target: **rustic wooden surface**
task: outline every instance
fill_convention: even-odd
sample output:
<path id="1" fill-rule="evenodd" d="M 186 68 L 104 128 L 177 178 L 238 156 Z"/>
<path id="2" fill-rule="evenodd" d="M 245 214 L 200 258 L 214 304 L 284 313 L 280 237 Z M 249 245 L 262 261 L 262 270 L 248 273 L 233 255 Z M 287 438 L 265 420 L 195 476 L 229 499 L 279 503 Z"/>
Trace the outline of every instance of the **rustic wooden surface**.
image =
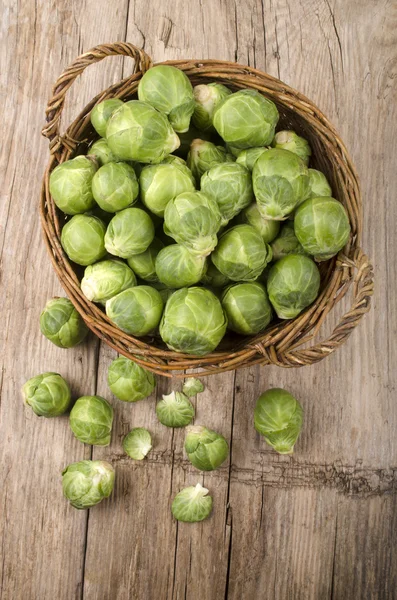
<path id="1" fill-rule="evenodd" d="M 1 262 L 0 393 L 0 597 L 4 600 L 152 600 L 156 599 L 253 600 L 396 599 L 397 595 L 397 552 L 396 251 L 397 126 L 396 91 L 397 4 L 384 0 L 235 0 L 84 0 L 2 0 L 0 56 L 1 157 L 0 250 Z M 365 208 L 364 248 L 374 261 L 377 285 L 372 311 L 344 347 L 318 365 L 298 370 L 255 368 L 205 379 L 206 391 L 196 399 L 197 421 L 222 432 L 231 443 L 231 461 L 216 472 L 202 476 L 190 467 L 182 452 L 183 432 L 162 428 L 154 415 L 154 398 L 131 407 L 112 398 L 106 384 L 106 370 L 115 353 L 93 339 L 71 351 L 58 350 L 39 334 L 38 316 L 47 299 L 61 292 L 42 243 L 37 208 L 40 180 L 49 154 L 40 133 L 51 84 L 73 58 L 96 43 L 130 40 L 157 60 L 185 57 L 235 60 L 269 72 L 311 97 L 331 119 L 349 148 L 361 176 Z M 111 400 L 117 412 L 112 446 L 103 449 L 84 447 L 72 437 L 66 418 L 40 420 L 22 406 L 19 389 L 26 379 L 45 370 L 59 371 L 72 383 L 74 395 L 99 393 Z M 274 385 L 287 387 L 302 401 L 306 414 L 304 430 L 293 457 L 280 457 L 270 450 L 252 427 L 253 402 L 262 390 Z M 73 510 L 62 497 L 60 473 L 65 464 L 92 456 L 110 459 L 118 470 L 114 496 L 89 512 Z M 200 481 L 209 487 L 214 498 L 213 517 L 200 525 L 175 524 L 170 514 L 170 500 L 182 486 Z M 76 114 L 89 98 L 130 71 L 128 60 L 109 59 L 87 71 L 69 94 L 68 115 Z M 137 464 L 122 455 L 121 438 L 132 426 L 146 425 L 154 434 L 155 447 L 148 460 Z M 173 385 L 164 379 L 158 383 L 157 398 Z M 331 315 L 325 329 L 329 331 L 338 315 Z"/>

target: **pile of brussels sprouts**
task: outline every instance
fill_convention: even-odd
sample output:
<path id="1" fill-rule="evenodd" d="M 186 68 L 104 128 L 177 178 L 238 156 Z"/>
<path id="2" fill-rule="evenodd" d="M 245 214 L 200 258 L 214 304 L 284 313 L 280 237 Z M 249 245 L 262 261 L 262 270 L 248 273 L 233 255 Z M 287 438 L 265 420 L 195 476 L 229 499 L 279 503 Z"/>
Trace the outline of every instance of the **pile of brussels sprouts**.
<path id="1" fill-rule="evenodd" d="M 122 330 L 134 336 L 159 335 L 170 349 L 199 356 L 209 353 L 217 347 L 228 329 L 240 335 L 258 334 L 267 327 L 275 315 L 280 319 L 293 319 L 316 299 L 320 285 L 320 274 L 316 263 L 333 257 L 345 246 L 350 234 L 349 220 L 343 205 L 332 197 L 331 188 L 324 174 L 308 167 L 311 151 L 308 142 L 293 131 L 276 131 L 279 115 L 274 103 L 255 90 L 243 89 L 234 93 L 220 82 L 193 86 L 185 74 L 174 66 L 160 65 L 148 70 L 140 80 L 137 99 L 124 102 L 119 99 L 108 99 L 95 106 L 91 114 L 92 125 L 101 137 L 90 146 L 87 156 L 78 156 L 57 166 L 50 175 L 50 192 L 56 205 L 66 216 L 61 235 L 62 247 L 72 262 L 85 267 L 80 289 L 88 299 L 103 306 L 108 317 Z"/>

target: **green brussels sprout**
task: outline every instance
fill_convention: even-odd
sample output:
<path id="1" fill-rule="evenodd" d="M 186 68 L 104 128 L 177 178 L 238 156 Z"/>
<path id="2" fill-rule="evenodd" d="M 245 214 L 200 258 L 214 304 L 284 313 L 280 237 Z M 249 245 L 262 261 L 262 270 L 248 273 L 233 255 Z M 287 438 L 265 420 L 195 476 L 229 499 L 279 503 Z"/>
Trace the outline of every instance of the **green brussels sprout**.
<path id="1" fill-rule="evenodd" d="M 97 204 L 104 210 L 108 212 L 116 212 L 131 206 L 136 201 L 139 191 L 139 185 L 133 168 L 128 164 L 121 162 L 110 162 L 100 168 L 95 174 L 92 181 L 92 191 Z"/>
<path id="2" fill-rule="evenodd" d="M 285 223 L 282 227 L 280 233 L 276 239 L 270 244 L 273 252 L 273 260 L 276 261 L 290 254 L 306 254 L 306 253 L 295 234 L 293 222 L 290 221 Z M 279 223 L 276 221 L 269 221 L 273 223 Z"/>
<path id="3" fill-rule="evenodd" d="M 220 288 L 224 287 L 230 283 L 230 279 L 221 273 L 215 266 L 209 258 L 208 265 L 206 273 L 203 276 L 201 280 L 203 284 L 213 288 Z"/>
<path id="4" fill-rule="evenodd" d="M 170 394 L 161 396 L 163 399 L 156 404 L 156 413 L 159 420 L 164 426 L 175 428 L 184 427 L 190 424 L 195 415 L 195 411 L 193 406 L 189 399 L 183 393 L 172 391 Z"/>
<path id="5" fill-rule="evenodd" d="M 170 200 L 184 192 L 190 192 L 195 190 L 195 182 L 189 167 L 174 161 L 170 163 L 161 163 L 157 165 L 150 165 L 143 168 L 140 175 L 140 183 L 141 199 L 144 205 L 152 212 L 160 217 L 164 217 L 165 208 Z"/>
<path id="6" fill-rule="evenodd" d="M 103 303 L 119 293 L 137 284 L 135 275 L 131 269 L 124 263 L 117 260 L 112 259 L 102 261 L 86 267 L 83 278 L 81 281 L 81 289 L 85 296 L 91 301 Z"/>
<path id="7" fill-rule="evenodd" d="M 204 471 L 211 471 L 219 467 L 228 457 L 229 449 L 226 439 L 220 434 L 205 427 L 197 425 L 187 427 L 185 441 L 185 450 L 190 461 L 197 469 Z"/>
<path id="8" fill-rule="evenodd" d="M 117 156 L 124 160 L 131 160 L 143 163 L 159 163 L 169 154 L 179 147 L 180 142 L 177 135 L 171 126 L 166 116 L 147 103 L 136 100 L 132 100 L 123 104 L 119 109 L 115 111 L 109 120 L 106 131 L 106 137 L 110 150 Z"/>
<path id="9" fill-rule="evenodd" d="M 263 330 L 270 323 L 272 316 L 272 309 L 265 288 L 260 284 L 256 282 L 238 283 L 227 287 L 222 296 L 221 300 L 222 306 L 228 318 L 228 328 L 236 333 L 244 335 L 256 334 Z"/>
<path id="10" fill-rule="evenodd" d="M 220 302 L 212 292 L 204 288 L 196 287 L 179 289 L 171 295 L 167 302 L 160 324 L 160 335 L 170 349 L 178 351 L 202 356 L 214 350 L 218 345 L 226 331 L 227 320 Z"/>
<path id="11" fill-rule="evenodd" d="M 282 130 L 276 133 L 271 145 L 274 148 L 287 150 L 296 154 L 302 159 L 306 166 L 309 164 L 309 160 L 312 153 L 310 146 L 307 140 L 303 138 L 298 135 L 293 131 Z"/>
<path id="12" fill-rule="evenodd" d="M 136 254 L 140 254 L 146 250 L 153 241 L 155 232 L 154 225 L 150 217 L 144 210 L 134 207 L 122 210 L 115 215 L 109 224 L 105 236 L 105 246 L 107 251 L 111 254 L 124 258 L 129 258 Z"/>
<path id="13" fill-rule="evenodd" d="M 320 285 L 320 274 L 318 268 L 314 262 L 308 256 L 290 254 L 279 260 L 273 265 L 268 275 L 267 288 L 270 301 L 280 319 L 291 319 L 296 317 L 301 311 L 312 303 L 317 297 Z"/>
<path id="14" fill-rule="evenodd" d="M 92 157 L 82 156 L 78 156 L 73 159 L 64 162 L 59 165 L 51 172 L 49 182 L 50 193 L 57 207 L 66 214 L 73 215 L 83 213 L 91 209 L 95 204 L 91 187 L 93 177 L 98 167 L 96 160 Z"/>
<path id="15" fill-rule="evenodd" d="M 70 426 L 75 437 L 80 441 L 87 444 L 102 446 L 107 446 L 110 444 L 113 418 L 113 408 L 105 399 L 99 396 L 82 396 L 76 402 L 70 412 Z"/>
<path id="16" fill-rule="evenodd" d="M 156 269 L 155 265 L 157 256 L 164 247 L 163 241 L 155 237 L 149 247 L 142 253 L 131 256 L 127 261 L 129 265 L 142 280 L 149 282 L 157 282 L 158 278 L 156 273 Z"/>
<path id="17" fill-rule="evenodd" d="M 325 175 L 320 171 L 313 169 L 309 169 L 309 193 L 308 198 L 312 198 L 324 196 L 327 197 L 332 197 L 332 192 L 331 187 Z"/>
<path id="18" fill-rule="evenodd" d="M 202 192 L 190 192 L 182 193 L 168 203 L 164 215 L 164 232 L 174 238 L 176 242 L 185 246 L 193 253 L 204 256 L 209 255 L 215 247 L 217 243 L 217 233 L 220 227 L 221 221 L 221 215 L 217 203 Z"/>
<path id="19" fill-rule="evenodd" d="M 232 93 L 227 87 L 219 83 L 214 82 L 209 84 L 201 84 L 194 87 L 193 90 L 195 105 L 192 122 L 199 130 L 215 132 L 212 121 L 215 110 L 222 100 Z"/>
<path id="20" fill-rule="evenodd" d="M 87 266 L 101 259 L 106 255 L 106 251 L 104 242 L 105 238 L 106 226 L 98 217 L 81 214 L 72 217 L 64 226 L 61 233 L 61 243 L 63 248 L 69 259 L 78 264 L 83 266 Z"/>
<path id="21" fill-rule="evenodd" d="M 219 237 L 219 242 L 211 256 L 212 261 L 221 273 L 233 281 L 252 281 L 257 278 L 272 258 L 272 252 L 270 246 L 264 242 L 261 236 L 255 228 L 249 225 L 238 225 L 226 231 Z"/>
<path id="22" fill-rule="evenodd" d="M 30 379 L 23 385 L 22 390 L 23 399 L 26 405 L 30 406 L 35 414 L 39 416 L 49 417 L 53 417 L 61 415 L 65 413 L 69 407 L 71 400 L 71 394 L 70 389 L 66 381 L 59 374 L 51 372 L 46 372 Z"/>
<path id="23" fill-rule="evenodd" d="M 258 398 L 254 413 L 254 425 L 256 430 L 265 437 L 266 442 L 276 450 L 279 454 L 292 454 L 296 442 L 301 430 L 303 418 L 303 410 L 299 402 L 288 392 L 280 388 L 274 388 L 266 391 Z"/>
<path id="24" fill-rule="evenodd" d="M 120 159 L 111 152 L 106 140 L 104 138 L 100 138 L 100 139 L 93 143 L 87 152 L 87 156 L 93 156 L 97 162 L 100 167 L 110 162 L 118 162 Z"/>
<path id="25" fill-rule="evenodd" d="M 213 118 L 213 124 L 216 130 L 223 140 L 236 148 L 244 149 L 253 147 L 264 146 L 270 144 L 274 136 L 275 128 L 279 118 L 278 111 L 274 103 L 255 90 L 244 89 L 227 96 L 218 106 L 215 111 Z"/>
<path id="26" fill-rule="evenodd" d="M 152 441 L 151 436 L 148 430 L 144 428 L 137 427 L 132 429 L 124 438 L 123 443 L 123 448 L 126 454 L 130 457 L 135 460 L 143 460 L 147 455 L 152 448 Z"/>
<path id="27" fill-rule="evenodd" d="M 96 105 L 91 112 L 91 122 L 94 128 L 101 137 L 104 138 L 106 137 L 106 131 L 108 122 L 110 118 L 114 113 L 118 109 L 124 104 L 122 100 L 116 98 L 112 98 L 103 101 Z"/>
<path id="28" fill-rule="evenodd" d="M 240 164 L 246 167 L 252 172 L 254 166 L 256 161 L 262 154 L 269 149 L 266 147 L 254 147 L 240 151 L 238 156 L 236 159 L 236 163 Z"/>
<path id="29" fill-rule="evenodd" d="M 186 247 L 178 244 L 173 244 L 162 249 L 157 256 L 156 261 L 156 271 L 158 279 L 169 288 L 177 289 L 194 285 L 200 281 L 207 268 L 205 257 L 192 254 Z"/>
<path id="30" fill-rule="evenodd" d="M 280 229 L 280 222 L 262 217 L 256 202 L 254 202 L 243 209 L 237 218 L 237 221 L 242 224 L 248 224 L 255 228 L 261 236 L 264 242 L 268 244 L 274 240 L 278 234 Z"/>
<path id="31" fill-rule="evenodd" d="M 127 289 L 111 299 L 106 304 L 106 314 L 119 328 L 129 334 L 139 337 L 149 334 L 158 326 L 163 312 L 163 302 L 160 293 L 152 287 L 144 285 L 140 285 L 135 287 Z"/>
<path id="32" fill-rule="evenodd" d="M 40 329 L 42 334 L 49 340 L 57 346 L 61 348 L 70 348 L 79 344 L 84 340 L 88 333 L 88 328 L 78 312 L 68 298 L 59 298 L 55 297 L 47 302 L 45 307 L 40 316 Z"/>
<path id="33" fill-rule="evenodd" d="M 295 215 L 294 225 L 295 233 L 299 241 L 307 253 L 314 256 L 317 261 L 322 261 L 327 260 L 334 256 L 345 246 L 349 239 L 351 230 L 348 215 L 346 210 L 340 202 L 330 197 L 320 197 L 309 199 L 302 203 L 298 208 Z"/>
<path id="34" fill-rule="evenodd" d="M 251 174 L 246 168 L 235 163 L 225 163 L 214 166 L 201 176 L 201 191 L 214 200 L 218 205 L 221 215 L 221 225 L 225 225 L 243 209 L 249 205 L 254 199 Z"/>
<path id="35" fill-rule="evenodd" d="M 69 500 L 73 507 L 80 509 L 87 509 L 99 503 L 105 498 L 109 497 L 113 491 L 115 475 L 114 469 L 111 464 L 105 461 L 100 461 L 84 460 L 71 464 L 62 471 L 62 484 L 64 496 Z"/>
<path id="36" fill-rule="evenodd" d="M 108 385 L 113 394 L 120 400 L 127 402 L 134 402 L 142 400 L 151 395 L 155 388 L 156 383 L 154 375 L 149 371 L 123 356 L 120 356 L 111 363 L 108 370 Z"/>
<path id="37" fill-rule="evenodd" d="M 252 175 L 254 191 L 260 212 L 265 219 L 284 220 L 307 196 L 309 189 L 309 174 L 306 166 L 299 156 L 287 150 L 271 149 L 259 156 L 254 166 Z"/>
<path id="38" fill-rule="evenodd" d="M 199 393 L 202 393 L 205 389 L 203 384 L 199 379 L 192 377 L 188 378 L 184 381 L 182 392 L 188 397 L 192 397 Z"/>
<path id="39" fill-rule="evenodd" d="M 201 139 L 194 139 L 191 144 L 187 159 L 187 165 L 190 169 L 197 182 L 199 182 L 203 174 L 215 165 L 228 162 L 234 162 L 234 157 L 221 146 L 217 146 L 211 142 Z"/>
<path id="40" fill-rule="evenodd" d="M 177 521 L 191 523 L 203 521 L 210 516 L 213 504 L 212 497 L 208 495 L 209 490 L 205 488 L 199 483 L 195 486 L 190 486 L 180 491 L 175 497 L 172 503 L 172 514 Z"/>
<path id="41" fill-rule="evenodd" d="M 190 150 L 190 147 L 193 141 L 200 138 L 201 140 L 210 141 L 214 139 L 210 132 L 199 131 L 198 129 L 191 125 L 188 131 L 184 133 L 179 133 L 178 136 L 180 140 L 180 145 L 178 149 L 176 149 L 174 153 L 179 157 L 186 159 Z"/>

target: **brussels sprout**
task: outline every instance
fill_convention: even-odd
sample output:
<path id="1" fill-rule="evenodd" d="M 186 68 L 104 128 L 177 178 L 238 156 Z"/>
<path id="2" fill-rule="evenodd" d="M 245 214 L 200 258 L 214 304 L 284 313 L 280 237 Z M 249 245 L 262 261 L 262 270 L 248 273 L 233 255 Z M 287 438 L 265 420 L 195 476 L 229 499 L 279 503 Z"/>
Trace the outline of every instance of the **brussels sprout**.
<path id="1" fill-rule="evenodd" d="M 95 174 L 92 181 L 92 190 L 95 200 L 102 209 L 108 212 L 116 212 L 131 206 L 137 198 L 139 191 L 139 185 L 133 168 L 128 164 L 121 162 L 109 162 L 98 170 Z"/>
<path id="2" fill-rule="evenodd" d="M 141 285 L 126 290 L 106 302 L 106 315 L 122 330 L 137 337 L 146 335 L 153 331 L 158 325 L 162 316 L 163 306 L 163 302 L 161 296 L 157 290 L 152 287 Z"/>
<path id="3" fill-rule="evenodd" d="M 169 201 L 183 192 L 190 192 L 195 190 L 195 182 L 189 167 L 174 161 L 170 163 L 162 163 L 158 165 L 152 165 L 144 167 L 140 175 L 140 181 L 141 199 L 145 206 L 152 212 L 160 217 L 164 217 L 164 211 Z"/>
<path id="4" fill-rule="evenodd" d="M 272 316 L 272 309 L 265 288 L 259 283 L 253 282 L 251 283 L 238 283 L 227 287 L 223 294 L 221 299 L 222 305 L 228 319 L 228 328 L 237 333 L 245 335 L 256 334 L 263 330 L 270 323 Z"/>
<path id="5" fill-rule="evenodd" d="M 286 222 L 282 227 L 281 231 L 277 238 L 270 244 L 273 252 L 273 260 L 276 261 L 290 254 L 306 254 L 302 246 L 299 242 L 295 234 L 293 222 Z M 278 223 L 275 221 L 269 221 L 273 223 Z"/>
<path id="6" fill-rule="evenodd" d="M 160 324 L 160 335 L 170 349 L 196 355 L 204 355 L 214 350 L 218 345 L 226 331 L 227 321 L 220 302 L 212 292 L 204 288 L 192 287 L 178 290 L 171 295 L 167 302 Z"/>
<path id="7" fill-rule="evenodd" d="M 211 260 L 208 260 L 208 267 L 206 272 L 201 279 L 202 283 L 210 287 L 217 288 L 221 288 L 225 286 L 230 283 L 230 279 L 221 273 L 214 265 Z"/>
<path id="8" fill-rule="evenodd" d="M 127 455 L 136 460 L 143 460 L 147 455 L 152 448 L 152 441 L 151 436 L 148 430 L 144 428 L 137 427 L 132 429 L 125 437 L 123 441 L 123 448 Z"/>
<path id="9" fill-rule="evenodd" d="M 214 136 L 213 136 L 208 132 L 200 131 L 196 128 L 194 126 L 190 126 L 189 130 L 184 133 L 179 133 L 178 136 L 180 140 L 180 145 L 178 149 L 176 149 L 174 153 L 179 157 L 186 159 L 190 149 L 193 140 L 199 139 L 207 141 L 212 141 Z"/>
<path id="10" fill-rule="evenodd" d="M 234 162 L 234 157 L 226 151 L 226 149 L 221 146 L 217 146 L 211 142 L 200 139 L 194 139 L 191 144 L 187 159 L 187 165 L 190 169 L 197 182 L 199 182 L 203 174 L 212 167 L 218 164 L 228 162 Z"/>
<path id="11" fill-rule="evenodd" d="M 301 311 L 312 303 L 316 298 L 318 294 L 320 283 L 320 273 L 315 263 L 309 257 L 300 255 L 291 254 L 281 259 L 274 264 L 269 273 L 267 284 L 267 289 L 270 301 L 280 319 L 291 319 L 296 317 Z"/>
<path id="12" fill-rule="evenodd" d="M 272 252 L 270 246 L 264 243 L 262 238 L 256 229 L 249 225 L 238 225 L 226 231 L 220 237 L 219 242 L 211 257 L 212 261 L 221 273 L 233 281 L 253 281 L 258 277 L 272 257 Z"/>
<path id="13" fill-rule="evenodd" d="M 258 398 L 255 409 L 254 416 L 254 422 L 255 428 L 259 433 L 265 437 L 266 442 L 276 450 L 279 454 L 292 454 L 294 446 L 297 440 L 301 430 L 303 418 L 303 410 L 300 404 L 291 394 L 284 390 L 279 388 L 274 388 L 266 391 Z"/>
<path id="14" fill-rule="evenodd" d="M 212 83 L 208 84 L 201 84 L 194 87 L 193 90 L 195 105 L 192 121 L 195 126 L 200 130 L 205 131 L 215 131 L 212 121 L 215 110 L 222 100 L 232 93 L 226 86 L 218 83 Z"/>
<path id="15" fill-rule="evenodd" d="M 158 279 L 155 266 L 156 258 L 159 253 L 164 247 L 163 241 L 155 237 L 149 247 L 143 252 L 139 254 L 136 254 L 127 259 L 128 264 L 141 279 L 148 282 L 157 282 Z"/>
<path id="16" fill-rule="evenodd" d="M 186 522 L 190 523 L 203 521 L 209 516 L 212 510 L 212 497 L 208 495 L 209 490 L 199 484 L 198 482 L 196 486 L 190 486 L 180 491 L 175 497 L 173 501 L 171 510 L 174 517 L 177 521 Z"/>
<path id="17" fill-rule="evenodd" d="M 221 213 L 221 225 L 225 225 L 243 209 L 249 205 L 254 199 L 251 176 L 250 172 L 244 167 L 235 163 L 223 163 L 215 166 L 208 170 L 201 178 L 201 191 L 214 200 L 217 204 Z"/>
<path id="18" fill-rule="evenodd" d="M 276 133 L 271 145 L 274 148 L 282 149 L 290 151 L 298 155 L 303 161 L 307 166 L 309 162 L 310 157 L 312 153 L 310 146 L 307 140 L 303 138 L 298 135 L 293 131 L 282 130 Z"/>
<path id="19" fill-rule="evenodd" d="M 150 217 L 144 210 L 134 207 L 122 210 L 115 215 L 109 224 L 105 236 L 105 246 L 107 251 L 112 254 L 124 258 L 128 258 L 136 254 L 140 254 L 146 250 L 154 239 L 155 230 L 154 225 Z"/>
<path id="20" fill-rule="evenodd" d="M 198 379 L 193 377 L 189 377 L 191 378 L 188 378 L 184 381 L 183 390 L 182 390 L 185 395 L 189 397 L 195 396 L 195 395 L 204 391 L 204 386 L 202 382 Z"/>
<path id="21" fill-rule="evenodd" d="M 105 399 L 99 396 L 82 396 L 76 402 L 70 412 L 70 426 L 75 437 L 80 441 L 87 444 L 102 446 L 107 446 L 110 444 L 113 418 L 113 408 Z"/>
<path id="22" fill-rule="evenodd" d="M 186 247 L 178 244 L 173 244 L 162 249 L 159 253 L 156 259 L 156 271 L 158 279 L 169 288 L 177 289 L 194 285 L 200 281 L 207 268 L 205 257 L 192 254 Z"/>
<path id="23" fill-rule="evenodd" d="M 187 427 L 187 433 L 185 439 L 185 450 L 190 461 L 197 469 L 205 471 L 211 471 L 217 468 L 227 459 L 229 451 L 228 443 L 224 437 L 216 432 L 199 425 L 195 425 Z"/>
<path id="24" fill-rule="evenodd" d="M 105 244 L 104 243 L 106 228 L 105 224 L 97 217 L 79 214 L 72 217 L 64 226 L 61 233 L 61 243 L 65 252 L 72 261 L 83 266 L 87 266 L 103 258 L 106 254 Z"/>
<path id="25" fill-rule="evenodd" d="M 269 149 L 266 147 L 254 147 L 240 151 L 238 156 L 236 159 L 236 163 L 240 164 L 252 171 L 256 161 L 262 154 Z"/>
<path id="26" fill-rule="evenodd" d="M 86 509 L 92 507 L 111 495 L 114 485 L 115 473 L 111 464 L 104 461 L 83 460 L 79 462 L 73 463 L 64 469 L 62 473 L 62 483 L 64 496 L 69 500 L 73 507 L 80 509 Z"/>
<path id="27" fill-rule="evenodd" d="M 91 122 L 94 128 L 97 132 L 102 138 L 106 137 L 106 130 L 108 122 L 110 118 L 116 110 L 120 108 L 124 104 L 122 100 L 116 98 L 112 98 L 103 101 L 96 105 L 91 112 Z"/>
<path id="28" fill-rule="evenodd" d="M 76 346 L 84 340 L 89 331 L 80 315 L 68 298 L 58 298 L 57 297 L 48 301 L 40 316 L 40 325 L 41 333 L 48 339 L 57 346 L 61 348 L 70 348 Z"/>
<path id="29" fill-rule="evenodd" d="M 224 141 L 236 148 L 244 149 L 253 147 L 264 146 L 270 144 L 274 136 L 275 129 L 279 116 L 276 106 L 272 101 L 265 97 L 255 90 L 244 89 L 227 96 L 219 105 L 216 109 L 213 118 L 213 124 L 215 128 Z"/>
<path id="30" fill-rule="evenodd" d="M 143 163 L 159 163 L 169 154 L 179 147 L 180 142 L 177 135 L 172 128 L 166 116 L 147 103 L 137 100 L 133 100 L 122 104 L 124 105 L 114 112 L 107 125 L 106 136 L 110 150 L 117 156 L 124 160 L 131 160 Z"/>
<path id="31" fill-rule="evenodd" d="M 332 192 L 331 187 L 325 175 L 320 171 L 313 169 L 309 169 L 309 193 L 308 198 L 312 198 L 324 196 L 327 197 L 332 197 Z"/>
<path id="32" fill-rule="evenodd" d="M 154 375 L 149 371 L 125 357 L 121 356 L 110 363 L 108 374 L 108 385 L 113 394 L 119 399 L 126 402 L 134 402 L 145 399 L 154 391 L 156 383 Z"/>
<path id="33" fill-rule="evenodd" d="M 260 212 L 265 219 L 284 220 L 307 195 L 309 190 L 309 176 L 307 167 L 297 155 L 287 150 L 271 149 L 259 156 L 254 166 L 252 175 L 254 191 Z"/>
<path id="34" fill-rule="evenodd" d="M 81 290 L 88 299 L 95 302 L 104 303 L 108 300 L 122 291 L 136 285 L 136 277 L 132 270 L 124 263 L 120 261 L 111 259 L 102 261 L 86 267 L 83 278 L 81 281 Z"/>
<path id="35" fill-rule="evenodd" d="M 264 218 L 260 213 L 257 203 L 255 202 L 243 209 L 237 218 L 238 222 L 244 224 L 248 224 L 255 228 L 261 236 L 265 243 L 269 243 L 273 241 L 279 233 L 280 227 L 279 221 Z"/>
<path id="36" fill-rule="evenodd" d="M 117 162 L 120 160 L 111 152 L 106 140 L 104 138 L 100 138 L 100 139 L 93 143 L 87 152 L 87 156 L 93 156 L 97 161 L 99 166 L 102 166 L 110 162 Z"/>
<path id="37" fill-rule="evenodd" d="M 182 393 L 172 391 L 170 394 L 161 396 L 163 399 L 156 404 L 156 413 L 159 420 L 164 426 L 175 428 L 180 427 L 184 427 L 190 424 L 195 415 L 195 411 L 193 406 L 189 399 Z"/>
<path id="38" fill-rule="evenodd" d="M 51 372 L 46 372 L 30 379 L 23 385 L 22 390 L 23 399 L 26 404 L 31 407 L 35 414 L 39 416 L 49 417 L 53 417 L 61 415 L 65 413 L 69 407 L 71 400 L 71 394 L 70 389 L 66 381 L 59 374 Z"/>
<path id="39" fill-rule="evenodd" d="M 83 213 L 91 209 L 95 204 L 91 187 L 93 177 L 97 169 L 98 165 L 94 157 L 78 156 L 73 159 L 67 161 L 60 164 L 51 172 L 49 182 L 49 187 L 51 195 L 57 207 L 62 210 L 65 214 L 72 215 Z"/>
<path id="40" fill-rule="evenodd" d="M 310 198 L 300 205 L 296 211 L 294 223 L 295 234 L 307 253 L 314 256 L 317 261 L 321 261 L 328 260 L 339 252 L 345 245 L 348 241 L 350 236 L 350 225 L 348 215 L 342 204 L 338 201 L 330 197 Z"/>
<path id="41" fill-rule="evenodd" d="M 189 79 L 184 72 L 175 67 L 167 65 L 159 65 L 151 68 L 144 74 L 139 83 L 138 90 L 138 96 L 139 100 L 146 102 L 154 107 L 161 112 L 167 115 L 172 126 L 176 132 L 184 132 L 188 131 L 191 117 L 193 113 L 195 106 L 193 95 L 193 89 Z"/>
<path id="42" fill-rule="evenodd" d="M 197 192 L 188 192 L 181 194 L 169 202 L 166 208 L 164 216 L 164 230 L 166 234 L 172 236 L 176 242 L 186 246 L 192 253 L 204 256 L 209 255 L 215 247 L 217 243 L 217 233 L 220 227 L 221 219 L 221 215 L 217 204 L 214 200 L 203 193 Z"/>

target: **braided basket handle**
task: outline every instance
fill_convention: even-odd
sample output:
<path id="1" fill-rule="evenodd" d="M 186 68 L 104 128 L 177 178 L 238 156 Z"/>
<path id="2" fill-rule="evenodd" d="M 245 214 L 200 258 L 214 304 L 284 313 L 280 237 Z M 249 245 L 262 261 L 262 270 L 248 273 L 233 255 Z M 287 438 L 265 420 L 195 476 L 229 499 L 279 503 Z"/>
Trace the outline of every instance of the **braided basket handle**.
<path id="1" fill-rule="evenodd" d="M 59 130 L 60 119 L 64 106 L 65 98 L 68 91 L 78 76 L 89 66 L 104 59 L 109 56 L 126 56 L 134 59 L 135 63 L 133 73 L 146 72 L 152 65 L 152 60 L 144 51 L 129 43 L 120 42 L 118 43 L 98 45 L 75 59 L 64 71 L 55 84 L 52 90 L 52 96 L 48 103 L 46 110 L 46 124 L 42 130 L 42 135 L 50 140 L 50 149 L 54 146 L 60 135 Z"/>

